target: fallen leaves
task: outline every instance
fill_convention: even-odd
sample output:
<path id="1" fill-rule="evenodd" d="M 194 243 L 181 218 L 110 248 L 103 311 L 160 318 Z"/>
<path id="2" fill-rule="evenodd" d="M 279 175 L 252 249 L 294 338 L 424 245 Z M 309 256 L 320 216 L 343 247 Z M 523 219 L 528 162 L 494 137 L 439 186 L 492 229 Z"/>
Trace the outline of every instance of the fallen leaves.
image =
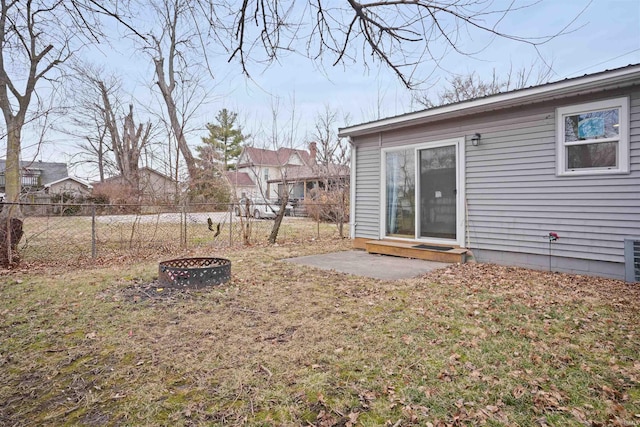
<path id="1" fill-rule="evenodd" d="M 404 334 L 406 335 L 402 335 L 402 341 L 407 345 L 411 345 L 414 343 L 414 339 L 413 336 Z"/>
<path id="2" fill-rule="evenodd" d="M 564 402 L 566 398 L 555 386 L 552 386 L 552 389 L 548 391 L 542 390 L 538 390 L 533 393 L 533 402 L 535 406 L 538 411 L 552 411 L 557 410 L 561 407 Z"/>
<path id="3" fill-rule="evenodd" d="M 360 403 L 361 407 L 365 410 L 369 410 L 371 402 L 373 402 L 377 397 L 376 393 L 372 391 L 366 390 L 359 393 L 358 396 Z"/>
<path id="4" fill-rule="evenodd" d="M 605 302 L 616 309 L 637 309 L 640 302 L 640 285 L 605 278 L 530 270 L 525 268 L 501 266 L 490 264 L 455 264 L 445 269 L 437 270 L 426 275 L 424 279 L 448 286 L 463 287 L 469 296 L 477 295 L 488 290 L 496 290 L 514 303 L 522 303 L 534 308 L 540 309 L 542 315 L 548 319 L 554 319 L 553 313 L 548 312 L 550 301 L 552 306 L 560 302 L 576 302 L 580 300 L 595 302 Z M 482 306 L 470 304 L 467 314 L 474 316 L 480 314 Z M 592 320 L 599 314 L 590 312 L 578 320 L 583 323 Z M 602 319 L 606 324 L 612 319 Z"/>
<path id="5" fill-rule="evenodd" d="M 520 386 L 516 386 L 511 392 L 511 393 L 515 399 L 519 399 L 523 396 L 524 396 L 527 391 L 524 387 Z"/>
<path id="6" fill-rule="evenodd" d="M 241 425 L 385 426 L 542 425 L 631 426 L 639 423 L 640 353 L 637 291 L 617 282 L 486 265 L 454 266 L 421 278 L 395 282 L 376 281 L 277 262 L 273 253 L 313 252 L 313 247 L 254 248 L 235 255 L 241 260 L 231 283 L 207 292 L 175 293 L 149 285 L 156 268 L 99 277 L 101 269 L 37 284 L 44 276 L 24 277 L 24 283 L 0 288 L 5 304 L 0 312 L 0 363 L 7 374 L 2 378 L 0 415 L 14 424 L 27 420 L 37 425 L 38 416 L 53 416 L 51 423 L 67 422 L 57 415 L 80 404 L 85 411 L 106 411 L 110 424 Z M 99 421 L 72 418 L 70 423 L 99 425 Z M 84 413 L 71 411 L 67 418 Z"/>

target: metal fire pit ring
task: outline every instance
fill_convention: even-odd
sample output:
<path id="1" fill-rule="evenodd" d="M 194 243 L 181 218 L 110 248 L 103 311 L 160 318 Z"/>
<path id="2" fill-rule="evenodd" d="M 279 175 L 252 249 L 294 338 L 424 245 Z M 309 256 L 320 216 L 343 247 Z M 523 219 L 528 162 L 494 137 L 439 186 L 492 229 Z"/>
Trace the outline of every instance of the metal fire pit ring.
<path id="1" fill-rule="evenodd" d="M 231 261 L 223 258 L 213 258 L 202 257 L 198 258 L 186 258 L 162 261 L 159 264 L 158 282 L 165 287 L 198 289 L 228 282 L 231 277 Z"/>

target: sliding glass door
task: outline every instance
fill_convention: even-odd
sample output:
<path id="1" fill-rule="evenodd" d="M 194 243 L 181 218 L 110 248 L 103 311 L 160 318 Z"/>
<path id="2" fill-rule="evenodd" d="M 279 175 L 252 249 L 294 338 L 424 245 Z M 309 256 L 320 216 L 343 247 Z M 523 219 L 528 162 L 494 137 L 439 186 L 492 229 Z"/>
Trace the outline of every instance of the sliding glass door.
<path id="1" fill-rule="evenodd" d="M 451 239 L 456 240 L 456 208 L 457 204 L 456 153 L 456 147 L 452 145 L 419 150 L 419 169 L 420 183 L 419 187 L 420 219 L 419 236 L 428 238 Z"/>
<path id="2" fill-rule="evenodd" d="M 460 238 L 463 233 L 460 227 L 461 201 L 459 187 L 464 184 L 460 171 L 463 154 L 463 139 L 457 139 L 406 147 L 383 150 L 383 180 L 385 191 L 385 202 L 382 212 L 384 216 L 384 236 L 389 237 L 438 242 L 443 241 L 463 244 Z"/>
<path id="3" fill-rule="evenodd" d="M 400 151 L 388 152 L 386 157 L 386 235 L 393 237 L 415 238 L 415 152 L 414 148 Z"/>

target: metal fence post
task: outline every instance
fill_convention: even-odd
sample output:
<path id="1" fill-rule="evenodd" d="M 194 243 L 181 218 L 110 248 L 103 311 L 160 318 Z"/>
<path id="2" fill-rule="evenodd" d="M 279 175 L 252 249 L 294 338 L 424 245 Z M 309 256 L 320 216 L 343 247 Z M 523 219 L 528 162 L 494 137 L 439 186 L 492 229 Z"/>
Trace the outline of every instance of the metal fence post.
<path id="1" fill-rule="evenodd" d="M 234 206 L 230 204 L 229 207 L 229 247 L 231 247 L 233 246 L 232 242 L 233 226 L 233 214 Z"/>
<path id="2" fill-rule="evenodd" d="M 180 240 L 180 247 L 184 246 L 183 245 L 184 239 L 184 234 L 183 215 L 183 209 L 184 209 L 181 205 L 179 213 L 180 222 L 179 220 Z"/>
<path id="3" fill-rule="evenodd" d="M 182 229 L 182 233 L 181 233 L 183 238 L 182 245 L 185 248 L 187 248 L 187 214 L 186 207 L 183 205 L 181 209 L 181 221 L 183 225 Z"/>
<path id="4" fill-rule="evenodd" d="M 96 204 L 92 205 L 92 258 L 96 258 L 97 254 L 96 241 L 96 209 L 95 205 Z"/>

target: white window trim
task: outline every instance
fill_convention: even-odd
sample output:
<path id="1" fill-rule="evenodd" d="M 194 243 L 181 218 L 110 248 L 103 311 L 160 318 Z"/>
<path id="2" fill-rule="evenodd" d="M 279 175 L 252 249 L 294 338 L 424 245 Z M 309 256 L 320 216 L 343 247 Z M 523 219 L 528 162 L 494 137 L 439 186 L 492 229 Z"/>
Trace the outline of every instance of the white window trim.
<path id="1" fill-rule="evenodd" d="M 630 166 L 629 143 L 629 131 L 630 127 L 629 106 L 629 97 L 618 98 L 562 107 L 556 109 L 556 176 L 581 176 L 592 175 L 625 174 L 629 173 Z M 620 109 L 619 118 L 620 119 L 619 134 L 619 138 L 605 138 L 594 140 L 567 142 L 564 141 L 565 134 L 564 129 L 565 122 L 564 117 L 568 115 L 574 115 L 588 112 L 605 110 L 619 108 Z M 580 145 L 592 143 L 604 143 L 606 142 L 618 142 L 618 166 L 615 168 L 587 168 L 575 170 L 571 170 L 567 169 L 566 147 L 574 145 Z"/>
<path id="2" fill-rule="evenodd" d="M 380 161 L 381 165 L 380 185 L 381 193 L 381 201 L 379 207 L 380 218 L 379 227 L 379 233 L 380 239 L 391 238 L 395 240 L 404 241 L 420 242 L 438 244 L 456 245 L 462 248 L 465 248 L 465 230 L 466 218 L 465 201 L 466 197 L 465 178 L 465 151 L 466 147 L 465 142 L 465 137 L 423 143 L 389 147 L 382 148 Z M 457 190 L 456 213 L 456 239 L 446 239 L 422 237 L 418 235 L 419 208 L 417 203 L 414 223 L 416 227 L 414 231 L 414 237 L 410 238 L 397 237 L 397 236 L 390 237 L 386 235 L 386 154 L 390 152 L 400 151 L 410 149 L 414 149 L 415 168 L 416 178 L 418 170 L 417 160 L 418 150 L 452 145 L 456 147 L 457 168 L 456 185 Z M 419 185 L 417 182 L 415 188 L 414 199 L 419 193 Z"/>

